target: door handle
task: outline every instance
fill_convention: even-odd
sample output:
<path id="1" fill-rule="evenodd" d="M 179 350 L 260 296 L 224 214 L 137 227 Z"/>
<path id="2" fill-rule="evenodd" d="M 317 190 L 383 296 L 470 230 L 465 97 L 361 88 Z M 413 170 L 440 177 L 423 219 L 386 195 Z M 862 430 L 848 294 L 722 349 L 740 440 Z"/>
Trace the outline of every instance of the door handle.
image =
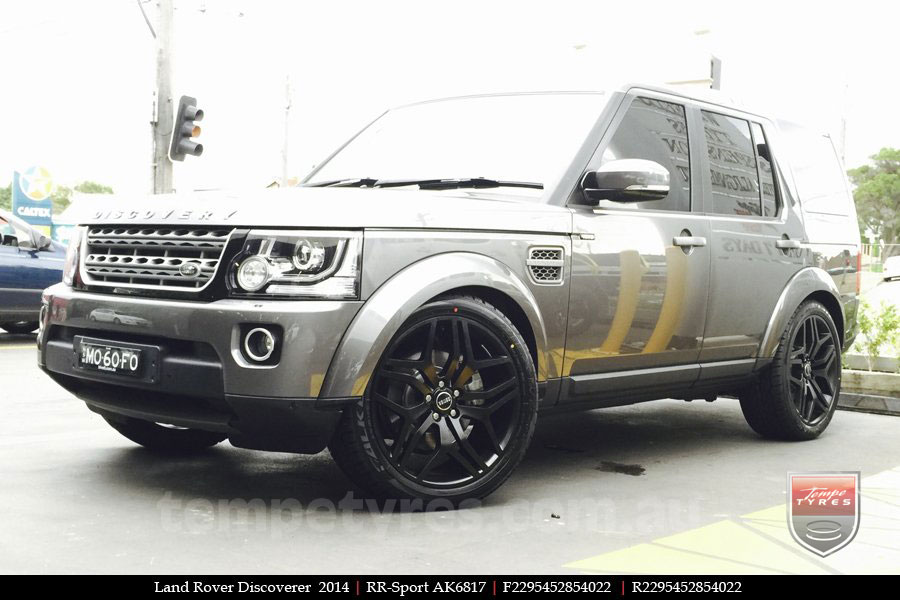
<path id="1" fill-rule="evenodd" d="M 706 246 L 707 242 L 706 237 L 696 236 L 676 236 L 672 239 L 675 246 L 686 247 L 699 247 Z"/>
<path id="2" fill-rule="evenodd" d="M 775 244 L 778 249 L 801 249 L 801 243 L 799 240 L 787 239 L 780 239 L 776 240 Z"/>

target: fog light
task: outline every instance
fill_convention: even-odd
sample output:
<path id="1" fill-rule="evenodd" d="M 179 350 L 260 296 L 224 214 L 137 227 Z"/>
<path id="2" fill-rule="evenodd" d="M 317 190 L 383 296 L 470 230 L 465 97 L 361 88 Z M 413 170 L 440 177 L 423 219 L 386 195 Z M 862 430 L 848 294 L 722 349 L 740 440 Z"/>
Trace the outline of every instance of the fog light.
<path id="1" fill-rule="evenodd" d="M 247 356 L 254 361 L 259 362 L 265 362 L 271 357 L 275 350 L 276 346 L 276 342 L 275 338 L 271 332 L 264 328 L 256 328 L 249 331 L 244 338 L 244 349 Z"/>
<path id="2" fill-rule="evenodd" d="M 237 271 L 237 283 L 243 289 L 251 292 L 256 291 L 264 287 L 269 280 L 270 274 L 269 263 L 265 258 L 258 256 L 251 256 L 243 261 Z"/>

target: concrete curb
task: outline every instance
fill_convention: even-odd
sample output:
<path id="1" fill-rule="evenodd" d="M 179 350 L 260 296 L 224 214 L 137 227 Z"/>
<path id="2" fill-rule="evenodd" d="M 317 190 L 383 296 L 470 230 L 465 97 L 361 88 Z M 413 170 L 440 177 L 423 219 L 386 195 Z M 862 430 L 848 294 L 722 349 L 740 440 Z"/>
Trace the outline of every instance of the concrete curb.
<path id="1" fill-rule="evenodd" d="M 844 410 L 896 416 L 900 416 L 900 398 L 881 396 L 863 393 L 844 392 L 842 391 L 838 399 L 838 408 Z"/>

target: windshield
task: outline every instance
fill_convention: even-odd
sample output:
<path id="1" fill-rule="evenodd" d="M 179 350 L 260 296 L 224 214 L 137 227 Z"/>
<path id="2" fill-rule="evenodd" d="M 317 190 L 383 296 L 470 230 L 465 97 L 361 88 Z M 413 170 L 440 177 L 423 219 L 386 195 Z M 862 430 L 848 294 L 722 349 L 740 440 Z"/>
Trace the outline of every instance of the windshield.
<path id="1" fill-rule="evenodd" d="M 538 185 L 527 187 L 497 186 L 492 192 L 541 195 L 541 186 L 546 188 L 562 175 L 588 134 L 606 103 L 606 97 L 598 93 L 554 93 L 471 97 L 417 104 L 390 111 L 373 123 L 326 163 L 304 183 L 311 185 L 355 179 L 387 181 L 406 181 L 485 178 L 498 182 L 525 182 Z"/>

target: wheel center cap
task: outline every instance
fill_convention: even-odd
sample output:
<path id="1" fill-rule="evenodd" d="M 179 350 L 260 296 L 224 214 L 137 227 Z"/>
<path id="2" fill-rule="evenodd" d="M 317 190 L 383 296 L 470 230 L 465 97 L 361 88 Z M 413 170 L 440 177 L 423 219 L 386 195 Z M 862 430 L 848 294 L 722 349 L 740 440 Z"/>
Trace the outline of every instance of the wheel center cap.
<path id="1" fill-rule="evenodd" d="M 441 390 L 434 396 L 434 404 L 437 409 L 443 412 L 446 412 L 450 410 L 453 404 L 453 396 L 448 390 Z"/>
<path id="2" fill-rule="evenodd" d="M 803 364 L 803 371 L 805 376 L 807 377 L 811 377 L 812 373 L 811 363 L 807 362 Z"/>

